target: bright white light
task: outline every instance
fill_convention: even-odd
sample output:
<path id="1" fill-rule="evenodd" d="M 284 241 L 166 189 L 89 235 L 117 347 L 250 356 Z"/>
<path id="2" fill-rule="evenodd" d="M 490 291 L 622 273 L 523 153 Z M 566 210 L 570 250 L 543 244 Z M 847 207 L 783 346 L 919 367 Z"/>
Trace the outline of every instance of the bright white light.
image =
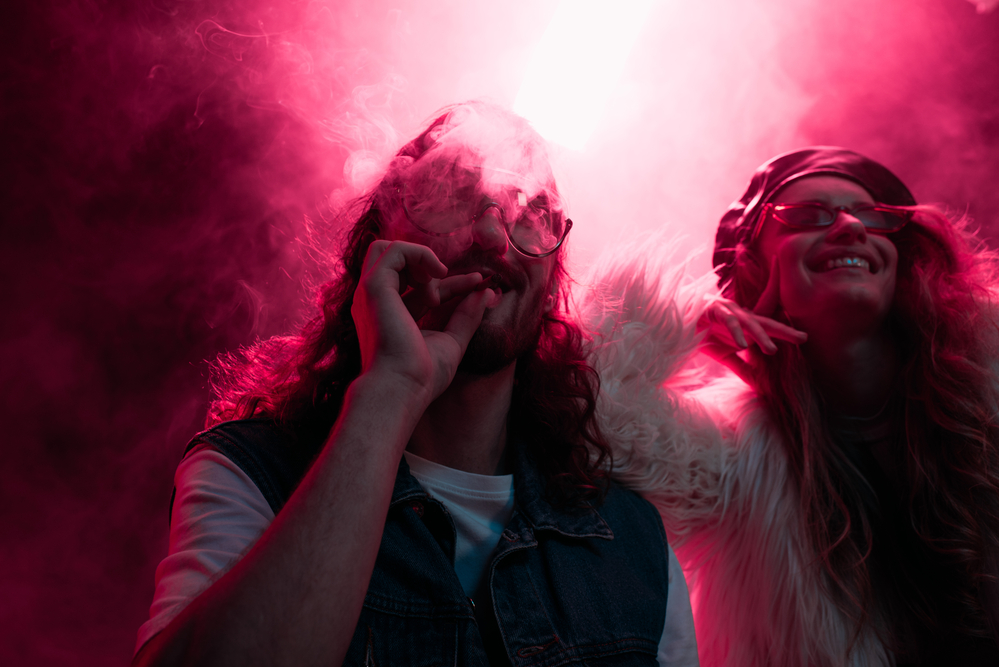
<path id="1" fill-rule="evenodd" d="M 580 151 L 594 129 L 623 71 L 626 60 L 656 0 L 562 0 L 538 47 L 534 53 L 514 104 L 514 111 L 529 119 L 537 130 L 549 140 Z"/>

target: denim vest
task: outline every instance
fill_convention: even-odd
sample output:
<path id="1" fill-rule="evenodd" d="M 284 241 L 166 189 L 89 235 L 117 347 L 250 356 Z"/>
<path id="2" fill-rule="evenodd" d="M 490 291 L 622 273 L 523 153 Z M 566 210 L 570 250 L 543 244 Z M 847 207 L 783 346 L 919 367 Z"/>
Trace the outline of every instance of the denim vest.
<path id="1" fill-rule="evenodd" d="M 513 447 L 515 509 L 483 577 L 483 585 L 474 602 L 465 595 L 454 569 L 455 528 L 446 508 L 420 486 L 403 458 L 399 467 L 378 555 L 345 665 L 514 665 L 654 665 L 665 620 L 668 578 L 666 538 L 660 517 L 651 504 L 629 491 L 613 485 L 599 509 L 590 505 L 584 510 L 560 510 L 545 500 L 545 483 L 525 446 Z M 186 452 L 210 448 L 222 453 L 248 474 L 277 514 L 311 463 L 284 443 L 288 434 L 262 419 L 223 423 L 194 437 Z"/>

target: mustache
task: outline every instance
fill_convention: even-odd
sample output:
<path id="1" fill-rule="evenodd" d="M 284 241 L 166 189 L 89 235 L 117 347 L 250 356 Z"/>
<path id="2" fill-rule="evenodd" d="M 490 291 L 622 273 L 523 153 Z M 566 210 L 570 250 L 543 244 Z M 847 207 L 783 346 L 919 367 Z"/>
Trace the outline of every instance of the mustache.
<path id="1" fill-rule="evenodd" d="M 449 267 L 448 275 L 460 275 L 474 272 L 491 273 L 497 277 L 492 280 L 497 280 L 508 285 L 518 291 L 522 291 L 526 288 L 528 280 L 526 272 L 512 265 L 503 258 L 494 253 L 478 252 L 473 251 L 464 254 Z"/>

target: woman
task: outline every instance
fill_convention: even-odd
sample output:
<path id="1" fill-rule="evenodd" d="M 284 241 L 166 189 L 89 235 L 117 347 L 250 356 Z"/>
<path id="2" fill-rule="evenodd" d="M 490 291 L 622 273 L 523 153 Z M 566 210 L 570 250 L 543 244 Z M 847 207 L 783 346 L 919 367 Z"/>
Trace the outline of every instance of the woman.
<path id="1" fill-rule="evenodd" d="M 841 148 L 815 147 L 780 155 L 758 169 L 745 195 L 721 219 L 713 257 L 722 294 L 706 304 L 646 267 L 618 266 L 607 274 L 598 293 L 619 295 L 613 305 L 597 297 L 592 305 L 598 338 L 594 353 L 601 371 L 603 428 L 615 448 L 616 476 L 657 502 L 676 549 L 691 572 L 698 640 L 704 665 L 999 665 L 999 448 L 999 337 L 993 303 L 998 261 L 963 226 L 932 207 L 918 206 L 906 186 L 883 165 Z M 685 395 L 669 383 L 696 344 L 692 322 L 698 322 L 705 350 L 734 370 L 746 383 L 724 379 Z"/>

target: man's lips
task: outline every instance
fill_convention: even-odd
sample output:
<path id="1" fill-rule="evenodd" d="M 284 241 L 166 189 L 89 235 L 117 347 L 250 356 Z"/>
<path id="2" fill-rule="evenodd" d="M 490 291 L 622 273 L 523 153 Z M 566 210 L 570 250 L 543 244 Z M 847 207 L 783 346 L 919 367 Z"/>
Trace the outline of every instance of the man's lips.
<path id="1" fill-rule="evenodd" d="M 481 282 L 475 286 L 474 291 L 480 291 L 488 288 L 501 291 L 508 291 L 508 285 L 504 287 L 504 282 L 500 275 L 501 274 L 492 274 L 483 278 Z"/>
<path id="2" fill-rule="evenodd" d="M 490 288 L 502 292 L 514 291 L 523 292 L 527 286 L 527 276 L 519 272 L 513 267 L 507 265 L 498 259 L 490 258 L 483 258 L 478 261 L 468 261 L 450 268 L 449 275 L 456 275 L 467 274 L 477 272 L 482 274 L 483 278 L 482 282 L 474 288 L 478 290 Z"/>

